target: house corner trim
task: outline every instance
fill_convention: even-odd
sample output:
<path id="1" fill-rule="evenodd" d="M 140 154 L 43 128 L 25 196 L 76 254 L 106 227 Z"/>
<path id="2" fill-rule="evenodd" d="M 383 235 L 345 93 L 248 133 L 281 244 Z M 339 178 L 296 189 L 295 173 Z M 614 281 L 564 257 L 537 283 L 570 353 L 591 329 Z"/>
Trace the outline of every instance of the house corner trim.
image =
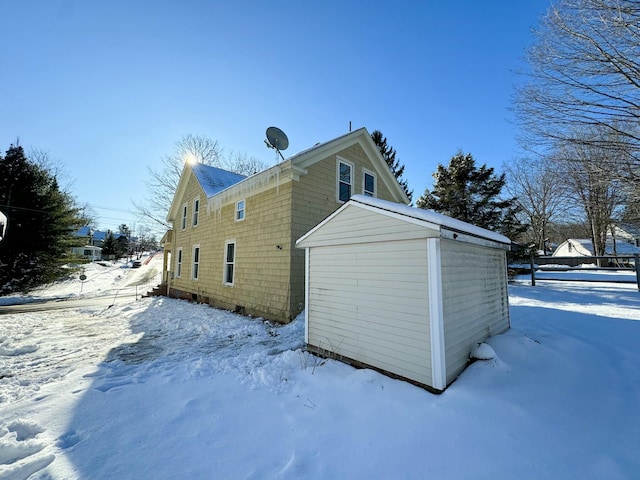
<path id="1" fill-rule="evenodd" d="M 443 305 L 442 298 L 442 279 L 440 238 L 427 238 L 428 276 L 429 280 L 428 284 L 429 296 L 429 313 L 431 345 L 432 381 L 434 389 L 443 390 L 446 388 L 446 366 L 444 332 Z"/>

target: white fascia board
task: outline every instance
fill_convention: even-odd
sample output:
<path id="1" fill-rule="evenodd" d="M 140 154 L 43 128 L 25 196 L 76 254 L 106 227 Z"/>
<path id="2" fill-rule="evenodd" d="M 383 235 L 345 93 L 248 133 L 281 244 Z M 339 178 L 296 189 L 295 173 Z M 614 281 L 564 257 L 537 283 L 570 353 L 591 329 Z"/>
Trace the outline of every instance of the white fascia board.
<path id="1" fill-rule="evenodd" d="M 366 204 L 354 202 L 351 204 L 356 207 L 386 216 L 392 218 L 399 220 L 404 222 L 413 224 L 436 231 L 440 232 L 441 230 L 440 225 L 423 220 L 412 217 L 407 216 Z"/>
<path id="2" fill-rule="evenodd" d="M 443 303 L 442 296 L 442 280 L 440 238 L 429 238 L 427 241 L 428 283 L 429 295 L 429 315 L 431 347 L 432 387 L 438 390 L 444 390 L 446 387 L 446 364 L 444 334 Z"/>
<path id="3" fill-rule="evenodd" d="M 187 170 L 192 174 L 190 165 L 187 161 L 184 166 L 180 177 L 179 182 L 173 197 L 171 205 L 166 218 L 167 222 L 171 224 L 173 223 L 173 221 L 177 214 L 177 209 L 181 206 L 182 198 L 186 189 L 187 182 L 185 178 L 185 174 Z"/>
<path id="4" fill-rule="evenodd" d="M 440 226 L 437 224 L 395 213 L 391 211 L 385 210 L 369 205 L 353 201 L 348 201 L 297 240 L 295 245 L 299 248 L 304 248 L 303 242 L 313 235 L 316 231 L 322 227 L 345 209 L 350 208 L 358 208 L 369 211 L 412 224 L 439 232 L 441 231 Z"/>
<path id="5" fill-rule="evenodd" d="M 508 251 L 511 249 L 510 245 L 498 242 L 485 238 L 467 234 L 463 232 L 448 229 L 443 227 L 441 230 L 441 237 L 446 239 L 486 247 Z"/>
<path id="6" fill-rule="evenodd" d="M 393 192 L 398 196 L 397 200 L 401 203 L 407 205 L 411 202 L 406 194 L 391 171 L 391 170 L 382 156 L 377 146 L 367 131 L 367 140 L 359 142 L 364 150 L 371 159 L 378 163 L 377 169 L 383 182 L 391 192 Z"/>

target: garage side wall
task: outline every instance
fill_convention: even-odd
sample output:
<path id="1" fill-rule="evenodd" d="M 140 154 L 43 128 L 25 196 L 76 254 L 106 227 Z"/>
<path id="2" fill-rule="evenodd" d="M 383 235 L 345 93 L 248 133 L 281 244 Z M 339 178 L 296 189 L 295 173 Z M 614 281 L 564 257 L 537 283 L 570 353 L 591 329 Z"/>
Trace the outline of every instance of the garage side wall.
<path id="1" fill-rule="evenodd" d="M 505 250 L 496 249 L 443 239 L 441 249 L 444 331 L 447 384 L 453 381 L 466 366 L 472 348 L 490 336 L 501 333 L 509 328 L 509 317 Z"/>
<path id="2" fill-rule="evenodd" d="M 351 245 L 316 246 L 309 251 L 308 344 L 310 349 L 317 347 L 357 361 L 427 385 L 431 385 L 431 364 L 428 297 L 427 252 L 425 239 L 364 243 Z"/>

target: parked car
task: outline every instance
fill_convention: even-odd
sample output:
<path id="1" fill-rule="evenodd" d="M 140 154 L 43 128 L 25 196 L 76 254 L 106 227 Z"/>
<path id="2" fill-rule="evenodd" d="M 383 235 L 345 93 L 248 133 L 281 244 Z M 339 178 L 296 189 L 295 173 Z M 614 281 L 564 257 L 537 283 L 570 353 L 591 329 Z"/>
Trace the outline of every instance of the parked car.
<path id="1" fill-rule="evenodd" d="M 139 260 L 134 260 L 132 263 L 131 269 L 132 268 L 138 268 L 142 266 L 142 262 Z"/>

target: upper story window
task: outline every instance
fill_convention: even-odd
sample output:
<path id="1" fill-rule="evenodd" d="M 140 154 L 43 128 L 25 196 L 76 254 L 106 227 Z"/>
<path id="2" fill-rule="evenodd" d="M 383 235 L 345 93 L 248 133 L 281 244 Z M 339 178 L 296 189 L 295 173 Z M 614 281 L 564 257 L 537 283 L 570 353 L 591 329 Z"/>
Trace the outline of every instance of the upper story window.
<path id="1" fill-rule="evenodd" d="M 337 200 L 340 202 L 344 202 L 348 201 L 352 194 L 353 178 L 353 171 L 354 169 L 352 164 L 342 159 L 338 158 L 337 165 Z"/>
<path id="2" fill-rule="evenodd" d="M 376 177 L 374 173 L 364 169 L 363 174 L 363 193 L 365 196 L 376 197 Z"/>
<path id="3" fill-rule="evenodd" d="M 185 204 L 183 205 L 182 214 L 181 225 L 181 229 L 184 230 L 186 229 L 187 219 L 187 204 Z"/>
<path id="4" fill-rule="evenodd" d="M 241 221 L 245 219 L 245 201 L 244 199 L 237 202 L 236 203 L 235 220 L 237 221 Z"/>
<path id="5" fill-rule="evenodd" d="M 200 206 L 199 198 L 195 198 L 193 204 L 193 213 L 192 226 L 197 226 L 199 221 L 199 204 Z"/>

